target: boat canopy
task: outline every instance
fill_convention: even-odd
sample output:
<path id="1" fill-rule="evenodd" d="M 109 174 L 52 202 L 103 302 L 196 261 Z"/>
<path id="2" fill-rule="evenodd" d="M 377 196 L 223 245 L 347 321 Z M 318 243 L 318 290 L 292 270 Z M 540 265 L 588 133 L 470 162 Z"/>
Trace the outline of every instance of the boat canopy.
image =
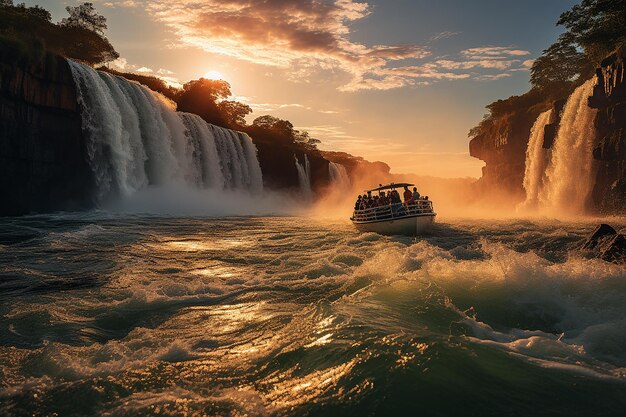
<path id="1" fill-rule="evenodd" d="M 390 189 L 401 188 L 406 186 L 408 187 L 413 186 L 416 184 L 406 183 L 392 183 L 385 185 L 381 185 L 378 187 L 373 189 L 367 190 L 366 191 L 366 192 L 370 192 L 386 190 Z"/>

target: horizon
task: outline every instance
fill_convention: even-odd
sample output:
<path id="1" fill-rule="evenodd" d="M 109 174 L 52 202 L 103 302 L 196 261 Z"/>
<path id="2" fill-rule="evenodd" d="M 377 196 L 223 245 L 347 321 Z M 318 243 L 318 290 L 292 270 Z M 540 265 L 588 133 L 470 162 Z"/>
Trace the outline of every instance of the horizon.
<path id="1" fill-rule="evenodd" d="M 428 2 L 332 1 L 316 6 L 309 1 L 290 2 L 268 1 L 257 3 L 246 1 L 207 2 L 204 6 L 185 0 L 170 3 L 127 0 L 122 2 L 95 1 L 94 5 L 107 19 L 107 36 L 120 54 L 120 58 L 108 66 L 117 70 L 156 76 L 175 86 L 199 77 L 222 78 L 231 84 L 234 99 L 250 105 L 254 112 L 246 120 L 267 114 L 290 120 L 297 129 L 305 130 L 322 141 L 319 149 L 345 152 L 390 165 L 392 173 L 443 178 L 479 178 L 484 162 L 469 156 L 467 133 L 483 118 L 486 104 L 529 90 L 529 66 L 563 31 L 555 25 L 559 15 L 578 2 L 573 0 L 551 2 L 547 5 L 534 0 L 523 4 L 485 0 L 469 5 L 448 1 L 432 4 Z M 28 0 L 25 5 L 39 5 L 51 11 L 54 22 L 66 15 L 65 6 L 81 3 L 52 0 Z M 270 24 L 277 28 L 260 36 L 264 24 Z"/>

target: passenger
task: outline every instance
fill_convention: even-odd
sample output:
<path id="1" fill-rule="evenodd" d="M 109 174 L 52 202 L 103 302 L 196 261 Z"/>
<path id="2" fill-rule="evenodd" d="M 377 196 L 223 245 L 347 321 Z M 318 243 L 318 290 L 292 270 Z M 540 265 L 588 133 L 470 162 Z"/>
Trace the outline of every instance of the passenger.
<path id="1" fill-rule="evenodd" d="M 412 198 L 414 204 L 418 204 L 417 203 L 420 198 L 420 193 L 418 192 L 416 187 L 413 187 Z"/>
<path id="2" fill-rule="evenodd" d="M 365 195 L 363 195 L 360 201 L 359 209 L 361 210 L 365 210 L 367 207 Z"/>
<path id="3" fill-rule="evenodd" d="M 408 189 L 408 186 L 404 186 L 404 194 L 403 192 L 404 201 L 405 205 L 408 205 L 412 203 L 413 201 L 413 196 L 412 192 Z"/>
<path id="4" fill-rule="evenodd" d="M 396 204 L 401 203 L 401 199 L 399 194 L 397 190 L 393 189 L 395 190 L 392 190 L 392 200 L 393 204 Z"/>
<path id="5" fill-rule="evenodd" d="M 355 205 L 355 210 L 359 210 L 361 205 L 361 199 L 362 199 L 361 195 L 358 195 Z"/>

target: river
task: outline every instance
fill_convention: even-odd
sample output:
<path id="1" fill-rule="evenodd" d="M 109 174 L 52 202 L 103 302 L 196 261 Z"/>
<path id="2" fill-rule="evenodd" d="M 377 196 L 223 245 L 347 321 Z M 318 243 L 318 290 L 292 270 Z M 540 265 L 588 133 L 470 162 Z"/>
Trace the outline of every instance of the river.
<path id="1" fill-rule="evenodd" d="M 283 216 L 216 218 L 133 215 L 96 212 L 78 214 L 57 214 L 0 219 L 0 415 L 75 416 L 209 415 L 378 416 L 424 415 L 433 416 L 501 416 L 505 415 L 624 416 L 626 398 L 626 267 L 585 258 L 575 249 L 598 221 L 498 220 L 442 219 L 431 235 L 418 239 L 356 233 L 348 221 Z M 612 219 L 612 226 L 624 229 L 624 220 Z"/>

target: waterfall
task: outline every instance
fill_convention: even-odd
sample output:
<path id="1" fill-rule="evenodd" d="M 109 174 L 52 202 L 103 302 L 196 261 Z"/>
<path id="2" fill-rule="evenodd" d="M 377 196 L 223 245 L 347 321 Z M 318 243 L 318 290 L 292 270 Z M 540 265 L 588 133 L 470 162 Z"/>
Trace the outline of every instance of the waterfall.
<path id="1" fill-rule="evenodd" d="M 595 79 L 590 79 L 574 91 L 568 99 L 565 105 L 552 151 L 552 157 L 546 172 L 546 183 L 539 195 L 539 199 L 550 209 L 560 213 L 581 214 L 586 210 L 593 183 L 593 158 L 592 153 L 595 136 L 594 121 L 596 111 L 588 106 L 588 98 L 591 94 L 595 83 Z"/>
<path id="2" fill-rule="evenodd" d="M 313 192 L 312 194 L 311 179 L 310 166 L 308 156 L 304 153 L 304 166 L 300 163 L 294 154 L 295 165 L 297 170 L 299 182 L 299 186 L 302 194 L 307 198 L 312 198 Z"/>
<path id="3" fill-rule="evenodd" d="M 523 186 L 526 192 L 526 199 L 522 206 L 523 207 L 529 208 L 537 205 L 537 200 L 545 179 L 545 173 L 547 162 L 548 150 L 543 148 L 544 136 L 544 128 L 549 123 L 552 112 L 551 109 L 540 114 L 533 125 L 530 134 L 526 152 L 525 171 Z"/>
<path id="4" fill-rule="evenodd" d="M 98 200 L 118 196 L 125 197 L 149 186 L 181 183 L 198 188 L 245 190 L 255 193 L 263 190 L 262 176 L 256 148 L 247 134 L 211 125 L 196 115 L 176 112 L 174 103 L 137 83 L 99 71 L 72 61 L 68 61 L 75 81 L 82 118 L 82 127 L 86 142 L 87 158 L 95 177 Z"/>
<path id="5" fill-rule="evenodd" d="M 346 191 L 350 189 L 351 185 L 350 179 L 347 172 L 345 167 L 339 163 L 329 162 L 329 177 L 332 184 L 339 190 Z"/>

